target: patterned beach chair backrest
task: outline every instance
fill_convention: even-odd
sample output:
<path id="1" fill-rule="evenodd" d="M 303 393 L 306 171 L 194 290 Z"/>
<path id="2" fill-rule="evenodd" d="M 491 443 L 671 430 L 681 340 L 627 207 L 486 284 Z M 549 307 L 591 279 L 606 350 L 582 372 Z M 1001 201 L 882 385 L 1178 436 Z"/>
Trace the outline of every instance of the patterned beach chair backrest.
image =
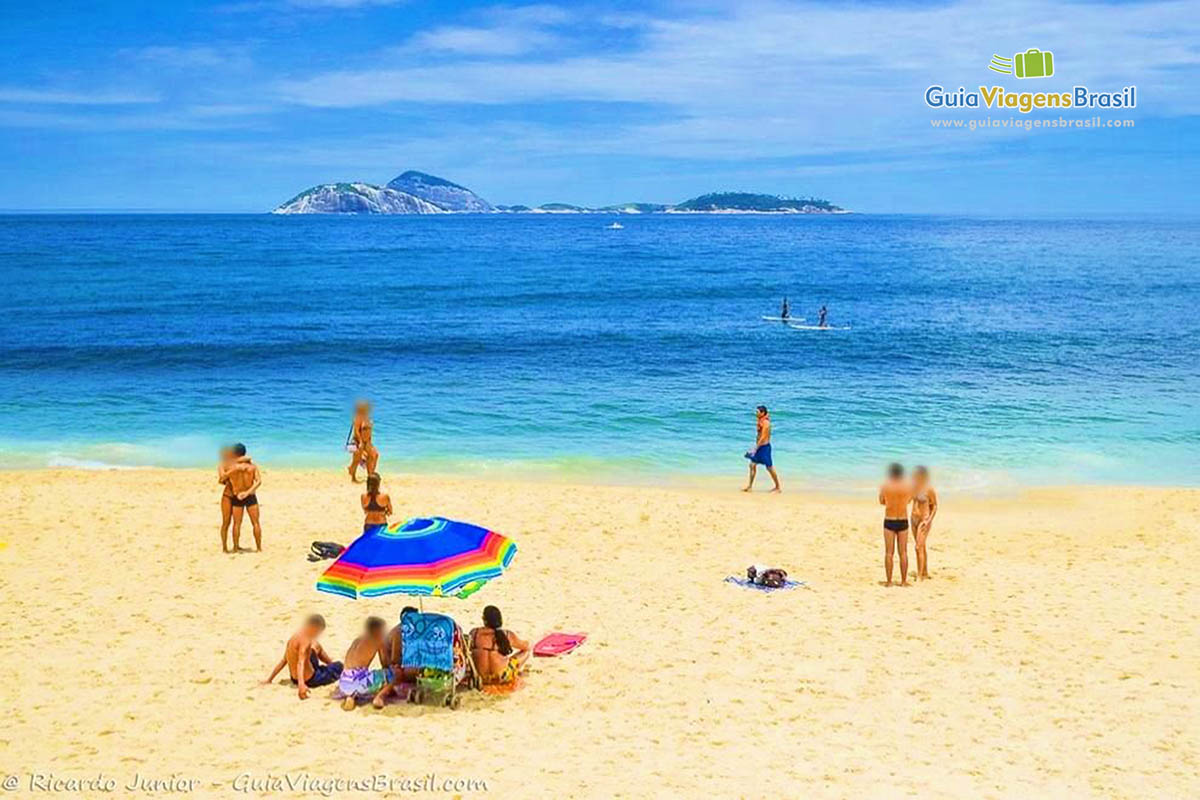
<path id="1" fill-rule="evenodd" d="M 402 660 L 402 668 L 430 668 L 450 672 L 454 665 L 454 641 L 456 625 L 452 618 L 438 613 L 407 613 L 403 619 L 401 630 L 403 647 Z"/>

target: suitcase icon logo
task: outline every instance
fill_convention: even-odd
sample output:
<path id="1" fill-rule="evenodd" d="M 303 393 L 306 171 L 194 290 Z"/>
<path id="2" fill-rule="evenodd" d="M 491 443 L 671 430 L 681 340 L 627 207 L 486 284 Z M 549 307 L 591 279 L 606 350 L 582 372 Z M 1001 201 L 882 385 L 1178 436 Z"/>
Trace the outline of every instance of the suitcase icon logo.
<path id="1" fill-rule="evenodd" d="M 1032 48 L 1022 53 L 1018 53 L 1010 58 L 994 54 L 989 64 L 989 69 L 995 72 L 1013 75 L 1019 79 L 1051 77 L 1054 73 L 1054 61 L 1052 52 Z"/>

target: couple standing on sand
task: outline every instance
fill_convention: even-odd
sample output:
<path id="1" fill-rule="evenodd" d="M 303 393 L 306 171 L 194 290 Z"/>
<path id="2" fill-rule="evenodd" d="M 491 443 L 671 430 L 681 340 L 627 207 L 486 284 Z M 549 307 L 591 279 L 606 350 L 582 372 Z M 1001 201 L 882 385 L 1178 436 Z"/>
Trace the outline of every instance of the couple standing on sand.
<path id="1" fill-rule="evenodd" d="M 898 548 L 900 557 L 901 586 L 907 586 L 908 560 L 907 546 L 910 524 L 914 535 L 919 579 L 929 579 L 926 545 L 931 526 L 938 509 L 938 496 L 931 483 L 928 469 L 922 465 L 916 467 L 911 481 L 906 479 L 904 467 L 897 462 L 889 466 L 886 479 L 880 488 L 879 503 L 885 507 L 884 529 L 886 586 L 892 586 L 894 553 Z M 909 509 L 911 503 L 911 521 Z"/>
<path id="2" fill-rule="evenodd" d="M 218 482 L 223 485 L 221 501 L 222 514 L 221 537 L 223 553 L 240 552 L 240 534 L 244 515 L 248 513 L 251 521 L 257 551 L 261 552 L 262 547 L 259 509 L 256 491 L 261 484 L 261 474 L 258 467 L 247 454 L 246 447 L 239 443 L 220 450 L 217 471 Z M 228 545 L 228 534 L 232 523 L 233 545 L 232 551 Z"/>
<path id="3" fill-rule="evenodd" d="M 245 514 L 250 516 L 257 552 L 262 549 L 259 507 L 256 492 L 261 484 L 261 471 L 247 454 L 246 446 L 239 443 L 220 449 L 217 468 L 218 481 L 223 487 L 221 502 L 222 515 L 221 532 L 222 551 L 226 553 L 241 553 L 240 542 L 241 527 Z M 379 480 L 375 471 L 380 456 L 373 444 L 373 423 L 370 416 L 371 407 L 367 401 L 359 401 L 356 406 L 348 446 L 354 452 L 348 470 L 353 481 L 357 482 L 357 470 L 360 464 L 366 466 L 368 474 L 376 478 L 373 491 L 368 479 L 368 493 L 373 494 L 369 504 L 365 494 L 363 504 L 369 518 L 372 511 L 383 512 L 374 497 L 379 491 Z M 229 548 L 229 533 L 232 526 L 233 548 Z M 387 511 L 392 511 L 388 502 Z"/>

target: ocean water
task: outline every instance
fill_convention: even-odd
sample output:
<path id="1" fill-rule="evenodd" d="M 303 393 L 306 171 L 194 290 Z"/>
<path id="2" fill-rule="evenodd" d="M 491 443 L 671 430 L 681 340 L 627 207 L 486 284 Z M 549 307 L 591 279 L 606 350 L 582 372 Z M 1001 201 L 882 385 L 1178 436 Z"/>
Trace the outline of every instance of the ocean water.
<path id="1" fill-rule="evenodd" d="M 1200 468 L 1200 229 L 1196 221 L 1017 221 L 914 217 L 647 216 L 623 218 L 624 230 L 605 230 L 613 218 L 594 216 L 294 217 L 245 216 L 8 216 L 0 219 L 0 466 L 210 465 L 218 443 L 242 440 L 264 465 L 339 467 L 354 397 L 372 398 L 383 470 L 562 475 L 574 479 L 654 481 L 708 475 L 742 479 L 759 402 L 773 411 L 777 465 L 788 484 L 826 487 L 871 485 L 889 459 L 930 464 L 946 484 L 963 487 L 1085 482 L 1196 484 Z M 821 303 L 846 331 L 800 331 L 762 321 L 785 296 L 811 321 Z"/>

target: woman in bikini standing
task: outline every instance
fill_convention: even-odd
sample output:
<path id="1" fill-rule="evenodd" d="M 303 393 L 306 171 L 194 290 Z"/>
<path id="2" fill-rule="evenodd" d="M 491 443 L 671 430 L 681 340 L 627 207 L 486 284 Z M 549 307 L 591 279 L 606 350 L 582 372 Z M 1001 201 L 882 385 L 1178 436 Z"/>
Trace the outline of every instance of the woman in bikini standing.
<path id="1" fill-rule="evenodd" d="M 228 535 L 232 520 L 232 502 L 234 494 L 230 485 L 229 474 L 230 469 L 235 465 L 232 448 L 227 446 L 220 448 L 217 469 L 218 482 L 224 486 L 221 498 L 221 505 L 222 519 L 220 532 L 223 552 L 229 554 L 228 541 Z"/>
<path id="2" fill-rule="evenodd" d="M 884 529 L 886 586 L 892 586 L 893 562 L 895 551 L 899 550 L 901 578 L 900 586 L 908 586 L 907 581 L 908 562 L 907 549 L 909 522 L 908 507 L 912 497 L 912 486 L 904 480 L 904 468 L 898 463 L 894 463 L 889 466 L 887 476 L 879 491 L 879 503 L 885 507 Z"/>
<path id="3" fill-rule="evenodd" d="M 469 635 L 469 644 L 473 662 L 483 682 L 490 685 L 501 685 L 512 684 L 531 653 L 530 644 L 512 632 L 504 629 L 500 610 L 494 606 L 486 606 L 483 611 L 484 627 L 473 629 Z"/>
<path id="4" fill-rule="evenodd" d="M 373 528 L 386 525 L 389 517 L 393 511 L 389 495 L 380 492 L 381 478 L 378 474 L 372 473 L 367 476 L 366 491 L 360 498 L 361 505 L 365 513 L 364 526 L 364 533 Z"/>
<path id="5" fill-rule="evenodd" d="M 372 443 L 373 429 L 373 423 L 370 417 L 371 408 L 368 401 L 359 401 L 356 406 L 351 432 L 351 439 L 356 448 L 348 468 L 352 482 L 357 482 L 357 470 L 360 463 L 365 463 L 368 474 L 375 472 L 379 457 L 378 452 Z"/>
<path id="6" fill-rule="evenodd" d="M 931 483 L 928 469 L 923 466 L 917 466 L 914 471 L 911 523 L 914 536 L 918 575 L 918 579 L 926 579 L 930 577 L 928 571 L 926 543 L 933 521 L 938 509 L 938 499 L 937 494 Z"/>

